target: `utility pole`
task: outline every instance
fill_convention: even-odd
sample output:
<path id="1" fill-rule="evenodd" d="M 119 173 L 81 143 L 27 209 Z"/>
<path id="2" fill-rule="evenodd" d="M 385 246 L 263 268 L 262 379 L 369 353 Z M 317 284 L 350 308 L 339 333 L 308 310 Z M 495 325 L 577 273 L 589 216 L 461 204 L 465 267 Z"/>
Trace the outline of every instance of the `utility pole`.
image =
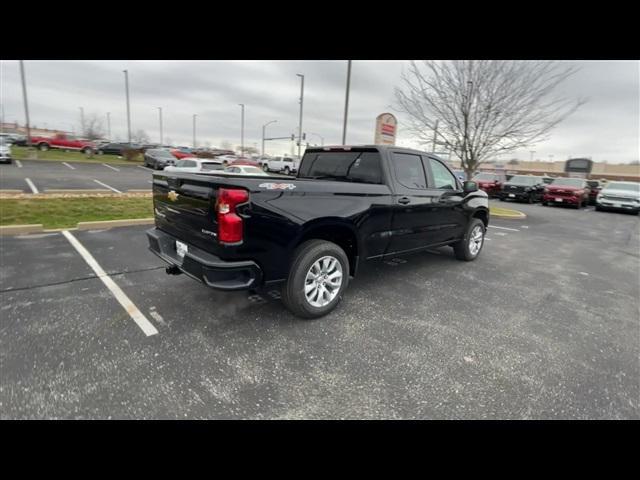
<path id="1" fill-rule="evenodd" d="M 533 157 L 536 152 L 537 151 L 530 151 L 531 157 L 530 156 L 530 161 L 533 161 Z"/>
<path id="2" fill-rule="evenodd" d="M 241 156 L 243 156 L 244 152 L 244 117 L 245 105 L 243 104 L 237 104 L 242 107 L 241 108 Z"/>
<path id="3" fill-rule="evenodd" d="M 196 120 L 197 114 L 193 114 L 193 147 L 195 150 L 196 146 Z"/>
<path id="4" fill-rule="evenodd" d="M 298 158 L 301 158 L 301 154 L 302 132 L 303 110 L 304 83 L 304 75 L 300 74 L 295 74 L 301 78 L 301 90 L 299 103 L 300 103 L 299 123 L 298 142 Z"/>
<path id="5" fill-rule="evenodd" d="M 84 118 L 84 112 L 83 107 L 79 107 L 81 118 L 81 134 L 84 138 L 86 135 L 85 123 Z"/>
<path id="6" fill-rule="evenodd" d="M 346 87 L 345 104 L 342 139 L 342 145 L 346 144 L 347 121 L 348 115 L 349 96 L 350 90 L 350 82 L 352 61 L 350 60 L 348 61 L 347 80 Z"/>
<path id="7" fill-rule="evenodd" d="M 435 153 L 436 143 L 436 141 L 438 126 L 439 121 L 437 120 L 436 119 L 435 126 L 433 135 L 432 148 L 432 153 Z"/>
<path id="8" fill-rule="evenodd" d="M 108 112 L 106 113 L 107 121 L 107 137 L 109 141 L 111 141 L 111 137 L 110 120 L 110 112 Z"/>
<path id="9" fill-rule="evenodd" d="M 262 126 L 262 142 L 261 153 L 261 157 L 264 157 L 265 137 L 265 130 L 268 125 L 277 122 L 277 120 L 274 120 L 267 123 Z"/>
<path id="10" fill-rule="evenodd" d="M 162 113 L 162 107 L 157 107 L 159 111 L 159 120 L 160 140 L 160 146 L 164 145 L 163 144 L 163 132 Z"/>
<path id="11" fill-rule="evenodd" d="M 128 143 L 131 144 L 131 133 L 130 110 L 129 92 L 128 75 L 128 70 L 123 70 L 125 77 L 126 100 L 127 108 L 127 116 L 128 138 Z"/>
<path id="12" fill-rule="evenodd" d="M 23 96 L 25 112 L 26 121 L 27 139 L 27 146 L 31 149 L 31 143 L 30 124 L 28 106 L 27 92 L 23 60 L 20 60 L 21 81 L 22 81 Z"/>

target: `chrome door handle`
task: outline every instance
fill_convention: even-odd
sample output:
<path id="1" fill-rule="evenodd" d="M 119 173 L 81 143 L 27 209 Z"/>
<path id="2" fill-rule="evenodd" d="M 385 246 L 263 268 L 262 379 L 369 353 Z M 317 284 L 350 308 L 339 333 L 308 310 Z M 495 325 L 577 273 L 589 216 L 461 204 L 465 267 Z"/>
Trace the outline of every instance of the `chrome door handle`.
<path id="1" fill-rule="evenodd" d="M 406 197 L 400 197 L 402 198 L 398 199 L 398 203 L 405 205 L 410 203 L 411 199 L 405 196 Z"/>

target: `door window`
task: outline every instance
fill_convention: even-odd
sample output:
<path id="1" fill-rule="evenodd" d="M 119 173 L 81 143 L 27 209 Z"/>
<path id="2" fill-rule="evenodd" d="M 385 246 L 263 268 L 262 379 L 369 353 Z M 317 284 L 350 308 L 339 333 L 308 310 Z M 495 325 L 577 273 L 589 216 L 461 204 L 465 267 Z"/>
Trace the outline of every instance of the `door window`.
<path id="1" fill-rule="evenodd" d="M 393 153 L 393 163 L 396 176 L 398 183 L 410 189 L 426 189 L 426 179 L 424 169 L 420 157 L 417 155 L 401 153 Z"/>
<path id="2" fill-rule="evenodd" d="M 455 178 L 447 168 L 440 162 L 432 158 L 429 158 L 431 168 L 433 176 L 434 183 L 434 187 L 438 189 L 456 189 L 457 185 Z"/>

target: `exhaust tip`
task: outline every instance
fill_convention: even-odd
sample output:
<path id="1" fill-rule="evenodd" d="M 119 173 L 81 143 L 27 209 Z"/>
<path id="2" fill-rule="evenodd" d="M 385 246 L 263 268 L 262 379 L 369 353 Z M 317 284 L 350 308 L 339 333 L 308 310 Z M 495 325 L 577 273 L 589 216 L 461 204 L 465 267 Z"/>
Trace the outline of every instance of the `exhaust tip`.
<path id="1" fill-rule="evenodd" d="M 182 273 L 180 269 L 177 266 L 173 265 L 172 266 L 168 266 L 165 270 L 167 274 L 172 275 L 178 275 Z"/>

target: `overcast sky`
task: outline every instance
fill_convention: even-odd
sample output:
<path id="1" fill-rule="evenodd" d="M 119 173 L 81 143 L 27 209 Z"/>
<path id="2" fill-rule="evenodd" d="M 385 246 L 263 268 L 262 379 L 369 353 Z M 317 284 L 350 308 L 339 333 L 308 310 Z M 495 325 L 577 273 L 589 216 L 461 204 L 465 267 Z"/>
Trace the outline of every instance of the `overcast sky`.
<path id="1" fill-rule="evenodd" d="M 272 120 L 278 121 L 267 128 L 267 136 L 288 136 L 297 131 L 299 107 L 300 80 L 296 73 L 305 74 L 304 114 L 303 129 L 310 143 L 320 143 L 320 138 L 309 133 L 321 134 L 326 144 L 341 143 L 346 77 L 346 61 L 25 61 L 31 125 L 80 132 L 80 107 L 84 108 L 85 116 L 95 114 L 106 120 L 106 112 L 111 112 L 111 136 L 126 140 L 126 108 L 123 69 L 129 70 L 132 130 L 144 129 L 154 143 L 159 141 L 158 105 L 163 108 L 164 141 L 182 145 L 192 145 L 192 115 L 197 113 L 197 143 L 218 146 L 224 140 L 240 145 L 240 102 L 245 104 L 245 144 L 260 148 L 262 125 Z M 627 162 L 639 159 L 640 105 L 640 61 L 582 61 L 571 63 L 580 67 L 580 71 L 564 83 L 562 90 L 571 97 L 588 97 L 590 101 L 554 130 L 549 141 L 509 156 L 529 160 L 531 148 L 540 160 L 564 160 L 568 157 L 587 156 L 596 161 Z M 373 143 L 375 118 L 395 103 L 393 92 L 407 61 L 353 61 L 347 142 L 355 144 Z M 18 61 L 1 61 L 0 94 L 5 121 L 23 123 L 25 119 Z M 397 145 L 417 147 L 406 130 L 402 115 L 394 112 L 399 118 Z M 267 142 L 266 154 L 291 153 L 291 142 Z"/>

